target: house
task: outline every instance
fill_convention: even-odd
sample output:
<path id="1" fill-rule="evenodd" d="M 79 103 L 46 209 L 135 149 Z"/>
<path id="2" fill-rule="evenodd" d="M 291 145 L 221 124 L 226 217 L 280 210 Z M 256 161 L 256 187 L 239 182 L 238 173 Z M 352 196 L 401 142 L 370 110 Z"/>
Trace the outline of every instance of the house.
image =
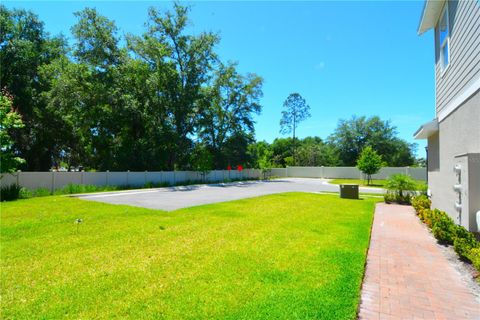
<path id="1" fill-rule="evenodd" d="M 434 29 L 435 49 L 436 110 L 434 120 L 421 126 L 414 135 L 416 139 L 428 139 L 427 151 L 428 185 L 433 207 L 446 211 L 456 223 L 462 225 L 471 231 L 479 232 L 480 216 L 480 0 L 454 1 L 438 1 L 426 0 L 418 30 L 420 35 L 429 30 Z"/>

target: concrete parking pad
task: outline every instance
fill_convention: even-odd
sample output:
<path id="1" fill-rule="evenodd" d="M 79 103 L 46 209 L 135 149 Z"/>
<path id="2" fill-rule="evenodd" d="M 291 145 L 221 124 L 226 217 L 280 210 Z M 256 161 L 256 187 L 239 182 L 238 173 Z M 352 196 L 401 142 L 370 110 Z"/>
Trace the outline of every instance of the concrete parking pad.
<path id="1" fill-rule="evenodd" d="M 116 192 L 109 192 L 93 194 L 88 194 L 77 196 L 83 199 L 98 201 L 113 204 L 123 204 L 148 208 L 165 210 L 169 211 L 194 206 L 213 203 L 235 200 L 271 194 L 287 192 L 339 192 L 339 186 L 328 184 L 328 180 L 320 179 L 298 178 L 285 178 L 265 181 L 250 181 L 204 185 L 196 185 L 175 187 L 135 190 Z M 360 192 L 379 193 L 383 193 L 383 190 L 378 188 L 360 188 Z"/>
<path id="2" fill-rule="evenodd" d="M 410 206 L 387 205 L 382 203 L 377 205 L 375 212 L 364 280 L 362 289 L 359 319 L 453 319 L 457 320 L 466 319 L 480 319 L 480 302 L 470 287 L 464 282 L 460 273 L 453 266 L 441 250 L 435 239 L 421 223 Z"/>

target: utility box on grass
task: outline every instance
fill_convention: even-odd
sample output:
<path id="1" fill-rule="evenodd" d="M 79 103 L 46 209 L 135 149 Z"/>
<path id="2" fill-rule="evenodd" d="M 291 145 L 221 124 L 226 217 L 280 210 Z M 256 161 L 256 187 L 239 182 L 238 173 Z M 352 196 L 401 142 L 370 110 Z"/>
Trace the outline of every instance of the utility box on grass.
<path id="1" fill-rule="evenodd" d="M 351 199 L 359 199 L 359 185 L 355 184 L 341 184 L 340 187 L 340 198 Z"/>

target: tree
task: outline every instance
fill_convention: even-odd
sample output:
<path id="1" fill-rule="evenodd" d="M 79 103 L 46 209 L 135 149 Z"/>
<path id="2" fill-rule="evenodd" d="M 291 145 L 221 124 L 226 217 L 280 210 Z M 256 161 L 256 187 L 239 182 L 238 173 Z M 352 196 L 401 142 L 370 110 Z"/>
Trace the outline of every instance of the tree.
<path id="1" fill-rule="evenodd" d="M 169 167 L 172 169 L 176 167 L 181 168 L 188 160 L 193 143 L 189 137 L 194 134 L 196 128 L 200 105 L 203 97 L 201 88 L 207 85 L 218 58 L 213 49 L 219 41 L 218 35 L 208 32 L 202 32 L 197 35 L 189 35 L 184 33 L 189 21 L 188 16 L 189 8 L 175 3 L 173 12 L 169 11 L 163 14 L 153 7 L 149 9 L 149 31 L 142 37 L 147 46 L 152 43 L 156 44 L 163 56 L 158 65 L 161 78 L 165 89 L 161 94 L 165 97 L 164 101 L 167 109 L 167 118 L 163 120 L 168 122 L 172 130 L 169 134 L 172 142 L 172 147 L 169 151 L 171 156 Z"/>
<path id="2" fill-rule="evenodd" d="M 295 166 L 296 141 L 295 143 L 296 134 L 296 130 L 299 123 L 305 120 L 311 116 L 310 111 L 310 106 L 306 104 L 306 100 L 298 93 L 293 93 L 288 96 L 283 105 L 286 110 L 282 111 L 282 117 L 280 121 L 280 132 L 284 134 L 293 132 L 292 133 L 293 154 L 292 155 L 293 159 L 293 163 Z"/>
<path id="3" fill-rule="evenodd" d="M 342 166 L 354 166 L 362 150 L 367 146 L 371 146 L 382 158 L 388 166 L 403 166 L 412 165 L 414 160 L 413 154 L 415 148 L 415 144 L 409 144 L 397 137 L 396 127 L 391 125 L 390 121 L 383 121 L 377 115 L 369 118 L 364 116 L 360 117 L 353 116 L 350 120 L 340 119 L 338 125 L 334 132 L 328 137 L 328 141 L 337 151 Z"/>
<path id="4" fill-rule="evenodd" d="M 293 159 L 292 154 L 292 138 L 276 138 L 270 146 L 272 153 L 272 161 L 275 167 L 286 167 L 287 163 L 286 164 L 286 159 L 291 158 Z"/>
<path id="5" fill-rule="evenodd" d="M 202 181 L 204 182 L 206 181 L 206 177 L 211 170 L 212 170 L 213 164 L 213 158 L 211 154 L 211 153 L 206 146 L 199 144 L 195 147 L 194 154 L 195 156 L 193 160 L 193 167 L 195 170 L 200 172 L 202 177 Z"/>
<path id="6" fill-rule="evenodd" d="M 13 104 L 26 126 L 11 131 L 12 148 L 19 157 L 27 159 L 23 170 L 47 170 L 56 165 L 101 170 L 157 170 L 192 169 L 198 165 L 195 155 L 209 153 L 213 166 L 224 167 L 228 164 L 249 163 L 253 161 L 247 149 L 254 140 L 254 115 L 261 111 L 262 79 L 254 74 L 240 74 L 235 63 L 222 63 L 214 50 L 220 36 L 211 32 L 189 33 L 188 7 L 175 3 L 172 11 L 162 12 L 151 7 L 145 33 L 140 36 L 127 35 L 124 39 L 113 21 L 90 7 L 75 13 L 77 20 L 71 30 L 74 40 L 70 49 L 64 36 L 51 37 L 44 29 L 43 24 L 33 12 L 21 10 L 10 10 L 0 4 L 0 82 L 14 97 Z"/>
<path id="7" fill-rule="evenodd" d="M 51 159 L 55 144 L 54 140 L 58 135 L 55 118 L 45 107 L 46 101 L 42 97 L 42 93 L 49 89 L 49 83 L 41 82 L 39 72 L 41 67 L 47 65 L 60 56 L 64 55 L 67 49 L 65 38 L 61 37 L 50 37 L 44 30 L 44 25 L 34 13 L 25 10 L 9 9 L 0 4 L 0 83 L 13 97 L 13 103 L 25 126 L 16 130 L 11 137 L 19 156 L 27 161 L 21 168 L 28 170 L 48 170 L 51 166 Z"/>
<path id="8" fill-rule="evenodd" d="M 241 159 L 234 159 L 233 152 L 239 148 L 232 148 L 234 143 L 238 146 L 240 141 L 253 142 L 254 124 L 253 116 L 260 113 L 262 108 L 259 101 L 262 96 L 262 78 L 254 74 L 240 75 L 236 69 L 236 64 L 229 63 L 228 65 L 219 64 L 221 65 L 214 75 L 213 84 L 205 95 L 206 99 L 199 115 L 199 119 L 198 134 L 202 141 L 208 144 L 213 151 L 214 157 L 214 163 L 217 168 L 224 168 L 226 165 L 238 162 Z M 246 150 L 241 153 L 245 154 Z"/>
<path id="9" fill-rule="evenodd" d="M 370 185 L 371 179 L 371 175 L 375 174 L 381 169 L 382 165 L 382 160 L 381 156 L 377 154 L 375 150 L 372 147 L 368 146 L 363 149 L 357 162 L 357 166 L 359 170 L 363 172 L 367 177 L 367 184 Z"/>
<path id="10" fill-rule="evenodd" d="M 338 165 L 338 158 L 335 152 L 335 150 L 331 145 L 324 143 L 320 137 L 307 137 L 302 140 L 298 140 L 298 146 L 296 156 L 297 165 L 304 166 L 334 166 Z"/>
<path id="11" fill-rule="evenodd" d="M 13 172 L 17 169 L 19 165 L 23 164 L 25 161 L 17 155 L 17 153 L 13 146 L 13 140 L 11 136 L 12 132 L 21 128 L 23 128 L 24 125 L 18 113 L 16 113 L 12 106 L 12 102 L 13 98 L 6 92 L 2 91 L 0 95 L 0 148 L 1 152 L 0 167 L 0 173 L 9 172 Z"/>
<path id="12" fill-rule="evenodd" d="M 271 156 L 271 151 L 269 150 L 265 150 L 265 152 L 258 160 L 258 166 L 260 169 L 262 173 L 263 177 L 263 179 L 268 179 L 266 178 L 270 175 L 272 167 Z"/>

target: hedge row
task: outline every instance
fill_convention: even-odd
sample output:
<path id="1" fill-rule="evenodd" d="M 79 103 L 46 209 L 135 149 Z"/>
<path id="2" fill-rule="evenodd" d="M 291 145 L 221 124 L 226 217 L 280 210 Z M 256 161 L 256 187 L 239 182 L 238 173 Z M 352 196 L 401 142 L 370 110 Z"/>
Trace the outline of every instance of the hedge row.
<path id="1" fill-rule="evenodd" d="M 480 242 L 476 240 L 473 234 L 467 230 L 462 226 L 456 225 L 452 219 L 443 211 L 436 209 L 431 210 L 431 202 L 426 195 L 420 195 L 413 198 L 412 205 L 420 219 L 430 228 L 433 234 L 438 241 L 444 244 L 453 245 L 455 250 L 460 257 L 464 260 L 471 262 L 478 271 L 480 271 Z"/>

